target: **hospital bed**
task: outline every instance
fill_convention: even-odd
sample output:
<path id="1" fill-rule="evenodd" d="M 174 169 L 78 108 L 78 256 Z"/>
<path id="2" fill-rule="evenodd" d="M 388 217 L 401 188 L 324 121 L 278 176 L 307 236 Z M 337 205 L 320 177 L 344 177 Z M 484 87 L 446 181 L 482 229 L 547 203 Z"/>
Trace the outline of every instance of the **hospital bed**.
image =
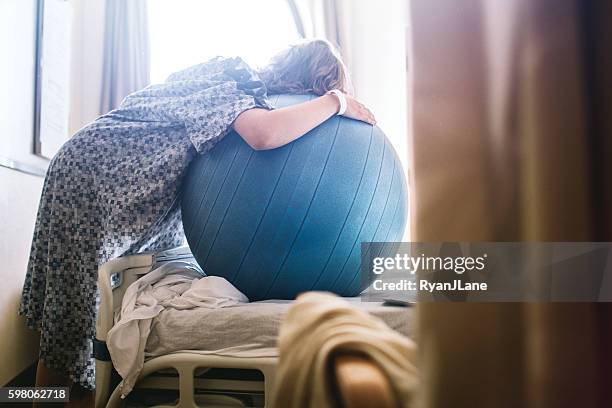
<path id="1" fill-rule="evenodd" d="M 233 323 L 222 330 L 203 324 L 200 331 L 202 339 L 193 339 L 193 327 L 184 329 L 163 319 L 154 324 L 151 335 L 155 336 L 158 351 L 167 349 L 168 353 L 147 356 L 134 390 L 125 400 L 121 399 L 118 383 L 120 379 L 114 370 L 106 344 L 107 335 L 114 323 L 115 311 L 119 308 L 126 290 L 136 280 L 165 263 L 178 260 L 196 263 L 188 247 L 182 247 L 156 253 L 146 253 L 124 256 L 110 261 L 100 266 L 98 280 L 100 299 L 94 344 L 94 353 L 96 360 L 96 408 L 130 406 L 130 397 L 139 394 L 152 395 L 155 390 L 165 390 L 166 395 L 174 395 L 173 400 L 153 405 L 159 407 L 238 406 L 265 406 L 269 404 L 273 391 L 277 358 L 274 348 L 264 346 L 260 351 L 241 356 L 211 354 L 193 347 L 217 336 L 222 337 L 229 343 L 243 341 L 247 327 L 247 335 L 263 343 L 274 342 L 283 315 L 291 305 L 290 301 L 269 301 L 248 303 L 239 309 L 228 310 Z M 351 298 L 353 304 L 381 318 L 392 328 L 407 336 L 411 331 L 412 322 L 410 309 L 360 302 L 358 298 Z M 342 356 L 337 359 L 336 374 L 353 371 L 355 367 L 368 371 L 368 364 L 357 356 L 352 358 Z M 350 394 L 352 388 L 358 391 L 364 388 L 362 382 L 355 383 L 348 377 L 339 380 L 337 385 L 341 395 Z M 379 381 L 370 385 L 382 390 L 386 387 L 375 369 L 371 368 L 372 375 Z M 241 332 L 232 333 L 232 328 L 242 328 Z M 214 312 L 226 313 L 224 307 Z M 232 349 L 236 344 L 228 344 L 228 349 Z M 169 350 L 165 343 L 173 345 Z M 175 349 L 182 346 L 186 349 Z"/>

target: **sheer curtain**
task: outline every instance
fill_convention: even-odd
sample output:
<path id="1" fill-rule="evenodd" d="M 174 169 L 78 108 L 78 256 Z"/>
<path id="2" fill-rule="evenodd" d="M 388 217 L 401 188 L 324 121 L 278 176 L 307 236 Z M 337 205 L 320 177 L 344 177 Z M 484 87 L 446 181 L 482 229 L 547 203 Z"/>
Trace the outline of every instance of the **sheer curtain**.
<path id="1" fill-rule="evenodd" d="M 150 81 L 150 69 L 149 38 L 147 18 L 147 0 L 106 0 L 103 71 L 102 93 L 100 104 L 100 113 L 105 113 L 117 107 L 125 96 L 146 86 Z"/>
<path id="2" fill-rule="evenodd" d="M 345 0 L 288 0 L 289 4 L 297 13 L 299 17 L 298 20 L 303 31 L 303 36 L 307 38 L 324 38 L 331 42 L 340 52 L 345 63 L 350 68 L 352 64 L 351 57 L 351 47 L 349 27 L 350 19 L 347 8 L 351 4 L 347 4 Z"/>
<path id="3" fill-rule="evenodd" d="M 409 169 L 406 107 L 409 102 L 406 93 L 406 77 L 407 65 L 405 35 L 406 31 L 406 12 L 407 6 L 405 0 L 385 0 L 383 5 L 378 2 L 369 0 L 294 0 L 300 11 L 306 37 L 322 37 L 327 39 L 338 47 L 352 77 L 352 94 L 367 106 L 375 115 L 379 126 L 385 133 L 398 153 L 405 171 Z"/>
<path id="4" fill-rule="evenodd" d="M 412 0 L 410 5 L 412 77 L 409 84 L 412 99 L 413 221 L 413 241 L 612 241 L 612 127 L 611 96 L 612 3 L 571 0 L 514 0 L 509 2 L 482 0 Z M 429 304 L 419 305 L 419 341 L 424 388 L 424 407 L 599 407 L 612 405 L 610 386 L 612 359 L 612 305 L 605 303 L 505 304 Z"/>

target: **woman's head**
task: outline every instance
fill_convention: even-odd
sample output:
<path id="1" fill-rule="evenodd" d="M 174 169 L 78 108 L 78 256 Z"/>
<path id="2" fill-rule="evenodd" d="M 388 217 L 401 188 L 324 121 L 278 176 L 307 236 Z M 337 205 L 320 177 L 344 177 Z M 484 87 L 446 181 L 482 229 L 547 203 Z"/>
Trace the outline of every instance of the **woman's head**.
<path id="1" fill-rule="evenodd" d="M 312 40 L 294 45 L 274 56 L 268 65 L 259 72 L 260 77 L 266 86 L 269 94 L 290 93 L 296 94 L 312 92 L 320 96 L 331 89 L 338 89 L 344 92 L 348 92 L 350 87 L 348 74 L 339 54 L 331 44 L 324 40 Z"/>

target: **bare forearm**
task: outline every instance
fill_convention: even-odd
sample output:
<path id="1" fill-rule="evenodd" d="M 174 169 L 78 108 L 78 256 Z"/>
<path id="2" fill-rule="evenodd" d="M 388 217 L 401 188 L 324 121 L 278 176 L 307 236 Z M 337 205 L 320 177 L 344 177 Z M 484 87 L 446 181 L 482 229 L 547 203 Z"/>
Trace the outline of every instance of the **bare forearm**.
<path id="1" fill-rule="evenodd" d="M 274 135 L 271 141 L 273 145 L 269 148 L 273 148 L 285 145 L 302 136 L 334 115 L 338 110 L 338 100 L 332 95 L 325 95 L 307 102 L 267 112 L 269 115 L 270 133 Z"/>
<path id="2" fill-rule="evenodd" d="M 253 109 L 246 111 L 239 115 L 234 124 L 235 129 L 251 147 L 260 150 L 271 149 L 279 147 L 289 143 L 302 136 L 338 112 L 339 105 L 337 98 L 332 95 L 324 95 L 303 103 L 269 111 L 262 109 Z"/>

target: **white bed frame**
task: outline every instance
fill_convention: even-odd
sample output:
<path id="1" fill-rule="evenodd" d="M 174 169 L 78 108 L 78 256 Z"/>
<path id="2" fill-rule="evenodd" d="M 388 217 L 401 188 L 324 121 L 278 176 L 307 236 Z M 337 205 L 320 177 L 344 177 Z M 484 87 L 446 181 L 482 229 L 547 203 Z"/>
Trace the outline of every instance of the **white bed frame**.
<path id="1" fill-rule="evenodd" d="M 179 403 L 171 407 L 188 408 L 200 407 L 205 405 L 197 405 L 194 390 L 221 390 L 240 393 L 245 392 L 264 393 L 265 405 L 269 406 L 273 387 L 277 357 L 265 357 L 243 358 L 200 354 L 195 351 L 187 350 L 147 359 L 139 376 L 135 388 L 175 389 L 179 391 Z M 186 246 L 158 253 L 147 253 L 125 256 L 107 262 L 99 268 L 98 281 L 100 300 L 96 329 L 96 342 L 105 348 L 108 331 L 113 327 L 114 310 L 120 307 L 123 296 L 129 285 L 159 265 L 172 260 L 189 260 L 194 259 Z M 124 402 L 121 398 L 119 389 L 110 390 L 111 382 L 112 362 L 96 358 L 96 385 L 95 408 L 107 407 L 111 408 L 124 406 Z M 227 368 L 259 370 L 264 375 L 264 381 L 250 381 L 194 378 L 194 370 L 211 368 Z M 174 377 L 166 378 L 146 377 L 153 373 L 169 368 L 177 370 L 178 378 Z M 169 405 L 159 405 L 155 408 L 169 408 Z M 218 401 L 224 401 L 221 395 Z"/>

